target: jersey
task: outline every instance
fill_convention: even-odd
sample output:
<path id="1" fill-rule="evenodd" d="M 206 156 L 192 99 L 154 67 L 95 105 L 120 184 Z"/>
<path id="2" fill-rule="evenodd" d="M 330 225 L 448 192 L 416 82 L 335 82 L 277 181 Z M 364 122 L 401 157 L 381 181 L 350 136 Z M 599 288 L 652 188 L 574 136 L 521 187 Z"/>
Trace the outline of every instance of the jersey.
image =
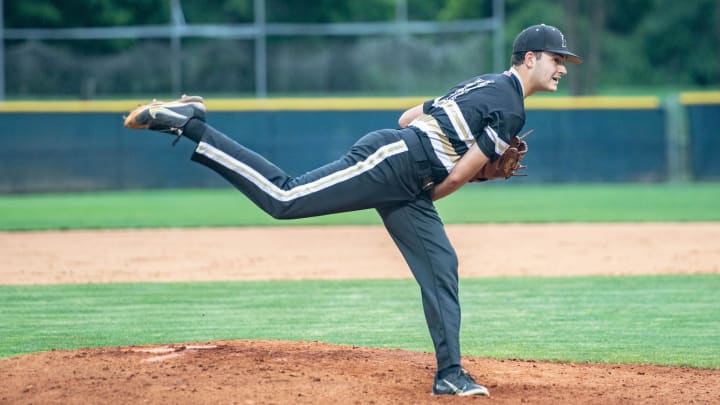
<path id="1" fill-rule="evenodd" d="M 461 83 L 444 96 L 426 101 L 423 105 L 423 113 L 409 124 L 420 130 L 429 138 L 434 154 L 449 173 L 458 161 L 473 144 L 477 144 L 484 154 L 494 161 L 507 149 L 511 138 L 519 133 L 525 122 L 525 112 L 522 85 L 515 72 L 510 71 L 500 74 L 488 74 L 479 76 Z"/>

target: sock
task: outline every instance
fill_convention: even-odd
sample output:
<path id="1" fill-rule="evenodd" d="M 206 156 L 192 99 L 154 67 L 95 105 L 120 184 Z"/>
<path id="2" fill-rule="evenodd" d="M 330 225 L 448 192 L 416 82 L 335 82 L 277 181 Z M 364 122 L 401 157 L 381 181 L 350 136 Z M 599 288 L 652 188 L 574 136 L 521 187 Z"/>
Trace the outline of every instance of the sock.
<path id="1" fill-rule="evenodd" d="M 207 128 L 206 124 L 202 121 L 196 118 L 191 118 L 188 122 L 183 129 L 182 135 L 192 140 L 197 143 L 201 141 L 205 132 Z"/>

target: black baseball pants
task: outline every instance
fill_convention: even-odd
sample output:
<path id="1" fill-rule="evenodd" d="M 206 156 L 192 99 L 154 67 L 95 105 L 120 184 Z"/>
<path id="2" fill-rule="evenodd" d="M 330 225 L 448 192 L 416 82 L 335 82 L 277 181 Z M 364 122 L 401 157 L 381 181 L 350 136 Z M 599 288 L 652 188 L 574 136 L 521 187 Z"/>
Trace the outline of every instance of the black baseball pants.
<path id="1" fill-rule="evenodd" d="M 192 139 L 200 140 L 191 158 L 217 172 L 271 216 L 280 219 L 302 218 L 372 208 L 380 214 L 386 228 L 404 257 L 420 287 L 425 316 L 435 349 L 439 374 L 444 375 L 460 367 L 459 333 L 461 316 L 458 295 L 458 260 L 428 192 L 422 190 L 424 173 L 420 161 L 427 161 L 427 155 L 417 134 L 411 129 L 374 131 L 364 136 L 340 159 L 297 177 L 290 176 L 269 161 L 200 121 L 195 120 L 186 129 Z"/>

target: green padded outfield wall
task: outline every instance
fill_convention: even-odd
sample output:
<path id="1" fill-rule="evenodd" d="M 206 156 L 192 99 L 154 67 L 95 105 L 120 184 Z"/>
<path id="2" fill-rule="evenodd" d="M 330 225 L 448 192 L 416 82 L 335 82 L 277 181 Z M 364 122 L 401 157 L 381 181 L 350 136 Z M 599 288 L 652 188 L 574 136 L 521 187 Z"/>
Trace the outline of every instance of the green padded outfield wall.
<path id="1" fill-rule="evenodd" d="M 690 162 L 691 171 L 693 179 L 703 181 L 720 181 L 720 160 L 717 156 L 720 152 L 720 92 L 692 93 L 688 92 L 680 94 L 680 102 L 684 107 L 687 114 L 687 129 L 689 138 Z"/>
<path id="2" fill-rule="evenodd" d="M 173 136 L 147 131 L 128 130 L 122 127 L 123 115 L 142 101 L 60 102 L 0 102 L 0 193 L 57 192 L 162 188 L 229 187 L 220 177 L 189 160 L 193 145 L 189 140 L 181 140 L 175 147 L 171 146 Z M 526 129 L 535 128 L 535 133 L 528 139 L 530 152 L 527 157 L 529 177 L 514 179 L 509 185 L 545 182 L 611 182 L 666 181 L 667 173 L 663 111 L 655 97 L 605 98 L 552 98 L 528 99 Z M 207 100 L 209 123 L 273 161 L 289 173 L 296 175 L 338 158 L 360 137 L 371 130 L 396 126 L 398 116 L 404 109 L 422 102 L 424 98 L 352 99 L 333 99 Z"/>

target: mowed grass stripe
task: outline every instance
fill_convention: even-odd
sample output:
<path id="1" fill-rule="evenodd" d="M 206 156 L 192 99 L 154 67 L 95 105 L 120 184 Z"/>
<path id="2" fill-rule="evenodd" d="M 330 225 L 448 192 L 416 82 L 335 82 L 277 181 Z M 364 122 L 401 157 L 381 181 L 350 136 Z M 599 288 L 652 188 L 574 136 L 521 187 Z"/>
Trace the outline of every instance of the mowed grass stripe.
<path id="1" fill-rule="evenodd" d="M 424 321 L 418 289 L 413 280 L 375 280 L 368 281 L 243 282 L 205 283 L 61 285 L 51 286 L 0 286 L 0 356 L 4 357 L 45 350 L 235 339 L 269 339 L 317 341 L 375 347 L 391 347 L 417 351 L 433 351 Z M 719 275 L 686 276 L 461 279 L 461 297 L 463 308 L 462 345 L 464 355 L 512 358 L 585 362 L 635 363 L 720 368 L 720 302 L 717 298 L 720 281 Z"/>
<path id="2" fill-rule="evenodd" d="M 450 196 L 437 202 L 438 210 L 445 223 L 604 222 L 701 221 L 720 221 L 720 183 L 658 184 L 536 185 L 522 184 L 522 179 L 467 186 Z M 233 189 L 216 190 L 166 190 L 72 194 L 14 195 L 0 196 L 0 230 L 30 230 L 99 228 L 242 226 L 273 225 L 315 225 L 382 224 L 374 209 L 291 221 L 275 220 L 256 207 L 240 193 Z M 478 201 L 482 201 L 482 209 L 478 209 Z"/>
<path id="3" fill-rule="evenodd" d="M 720 347 L 712 343 L 720 340 L 720 306 L 717 299 L 717 289 L 720 285 L 720 276 L 716 275 L 696 276 L 623 277 L 550 279 L 510 279 L 505 283 L 493 284 L 491 296 L 504 295 L 509 309 L 488 314 L 465 312 L 464 322 L 484 322 L 491 333 L 479 335 L 467 334 L 464 340 L 473 352 L 484 345 L 492 348 L 496 357 L 515 357 L 521 347 L 523 353 L 519 358 L 605 362 L 651 363 L 715 368 L 720 366 Z M 473 294 L 479 308 L 483 298 Z M 515 319 L 522 319 L 524 324 L 518 325 Z"/>

